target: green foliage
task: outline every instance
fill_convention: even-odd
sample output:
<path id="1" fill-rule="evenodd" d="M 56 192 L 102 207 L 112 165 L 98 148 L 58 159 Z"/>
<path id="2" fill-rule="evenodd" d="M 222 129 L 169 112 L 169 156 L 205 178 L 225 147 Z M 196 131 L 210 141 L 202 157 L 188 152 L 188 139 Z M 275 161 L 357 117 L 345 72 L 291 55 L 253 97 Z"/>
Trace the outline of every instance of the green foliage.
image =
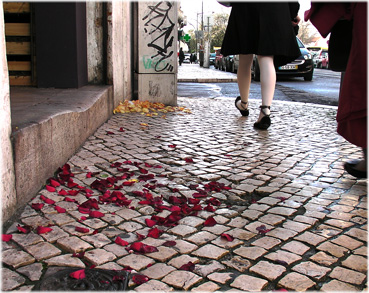
<path id="1" fill-rule="evenodd" d="M 217 13 L 219 14 L 214 14 L 213 19 L 214 17 L 213 24 L 211 31 L 211 50 L 214 46 L 219 48 L 222 44 L 226 29 L 228 22 L 229 14 L 227 13 Z"/>

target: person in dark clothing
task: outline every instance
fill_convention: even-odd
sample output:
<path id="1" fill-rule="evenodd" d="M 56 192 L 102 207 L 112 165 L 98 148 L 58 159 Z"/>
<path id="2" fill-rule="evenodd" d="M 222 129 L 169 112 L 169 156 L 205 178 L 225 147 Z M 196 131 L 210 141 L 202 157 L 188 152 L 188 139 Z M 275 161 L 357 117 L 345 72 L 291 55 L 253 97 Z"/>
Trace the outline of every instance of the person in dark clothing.
<path id="1" fill-rule="evenodd" d="M 182 48 L 180 48 L 179 55 L 179 65 L 181 66 L 185 58 L 185 56 Z"/>
<path id="2" fill-rule="evenodd" d="M 232 8 L 221 49 L 222 56 L 235 55 L 239 54 L 239 68 L 237 74 L 237 78 L 240 95 L 235 101 L 235 106 L 243 116 L 249 116 L 248 102 L 251 79 L 251 67 L 253 60 L 253 54 L 257 55 L 260 71 L 262 105 L 260 107 L 260 112 L 258 120 L 254 124 L 254 128 L 266 130 L 271 125 L 270 115 L 270 108 L 274 95 L 276 80 L 276 75 L 275 66 L 281 66 L 292 61 L 301 55 L 299 47 L 297 43 L 294 26 L 297 26 L 300 20 L 298 16 L 299 5 L 298 2 L 231 2 Z"/>
<path id="3" fill-rule="evenodd" d="M 345 72 L 344 76 L 341 82 L 341 87 L 339 95 L 339 101 L 336 120 L 337 120 L 337 132 L 349 142 L 363 149 L 363 159 L 344 163 L 345 170 L 351 175 L 358 178 L 367 178 L 367 49 L 367 2 L 326 2 L 322 3 L 313 1 L 311 4 L 311 9 L 305 12 L 305 21 L 310 20 L 324 38 L 331 32 L 331 41 L 335 37 L 340 39 L 338 47 L 330 46 L 330 62 L 333 66 L 334 62 L 339 63 L 343 60 L 347 60 L 344 70 L 335 70 Z M 350 32 L 342 31 L 343 27 L 337 31 L 333 29 L 340 23 L 345 22 L 347 26 L 352 21 L 350 28 L 351 36 L 350 38 Z M 350 50 L 347 52 L 341 51 L 341 49 L 348 41 Z M 340 34 L 342 37 L 335 35 Z"/>

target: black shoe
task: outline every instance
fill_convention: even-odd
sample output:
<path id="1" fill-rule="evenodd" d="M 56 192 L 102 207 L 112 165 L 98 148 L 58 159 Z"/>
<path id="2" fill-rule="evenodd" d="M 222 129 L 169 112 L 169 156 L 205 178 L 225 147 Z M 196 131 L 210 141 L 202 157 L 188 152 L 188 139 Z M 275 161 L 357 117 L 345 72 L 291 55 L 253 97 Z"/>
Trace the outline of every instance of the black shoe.
<path id="1" fill-rule="evenodd" d="M 270 109 L 270 106 L 260 106 L 261 111 L 265 116 L 260 119 L 260 121 L 254 123 L 254 127 L 258 129 L 264 130 L 268 129 L 271 124 L 271 122 L 270 115 L 267 115 L 263 110 L 267 108 Z"/>
<path id="2" fill-rule="evenodd" d="M 249 116 L 249 112 L 248 108 L 244 108 L 243 104 L 244 105 L 247 105 L 248 103 L 249 102 L 244 102 L 242 101 L 240 96 L 238 96 L 235 101 L 235 105 L 236 107 L 240 112 L 242 116 Z M 237 103 L 239 101 L 241 101 L 241 105 L 243 109 L 238 108 Z"/>
<path id="3" fill-rule="evenodd" d="M 355 168 L 356 166 L 360 161 L 354 161 L 350 162 L 346 162 L 344 165 L 344 169 L 351 175 L 357 178 L 367 178 L 367 171 L 362 171 Z"/>

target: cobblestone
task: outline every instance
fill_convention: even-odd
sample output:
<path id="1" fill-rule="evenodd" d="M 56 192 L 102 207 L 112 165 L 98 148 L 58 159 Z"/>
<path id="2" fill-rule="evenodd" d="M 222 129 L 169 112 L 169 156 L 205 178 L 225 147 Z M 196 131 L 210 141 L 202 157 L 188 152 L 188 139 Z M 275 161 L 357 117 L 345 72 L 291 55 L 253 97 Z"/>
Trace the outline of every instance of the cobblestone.
<path id="1" fill-rule="evenodd" d="M 80 186 L 91 190 L 91 196 L 74 187 L 60 186 L 55 193 L 41 189 L 5 230 L 13 239 L 2 244 L 3 291 L 30 290 L 42 280 L 46 269 L 67 267 L 84 268 L 94 265 L 98 268 L 111 270 L 132 269 L 148 277 L 150 281 L 139 285 L 130 280 L 129 290 L 145 292 L 152 291 L 271 291 L 282 289 L 293 291 L 367 291 L 367 180 L 357 180 L 344 171 L 342 162 L 361 157 L 361 150 L 345 141 L 336 133 L 335 108 L 273 101 L 272 124 L 268 131 L 256 131 L 252 125 L 258 114 L 259 101 L 250 99 L 250 117 L 241 117 L 234 107 L 234 101 L 223 98 L 216 99 L 178 98 L 178 104 L 191 109 L 192 115 L 178 111 L 149 116 L 133 113 L 115 115 L 92 134 L 68 162 L 74 175 L 71 179 Z M 127 199 L 127 206 L 99 202 L 100 197 L 114 191 L 122 193 Z M 63 189 L 80 191 L 76 196 L 69 196 L 77 202 L 69 202 L 57 192 Z M 78 207 L 89 199 L 96 200 L 100 209 L 82 210 Z M 135 252 L 131 246 L 141 244 L 157 248 L 156 252 Z M 32 209 L 32 203 L 43 203 L 41 194 L 57 203 L 44 205 L 41 210 Z M 115 176 L 123 176 L 110 187 L 99 189 L 93 183 L 111 181 Z M 45 234 L 37 235 L 37 228 L 50 226 L 54 230 Z M 31 231 L 24 234 L 17 229 L 28 225 Z M 57 213 L 53 205 L 65 208 L 66 213 Z M 183 265 L 191 267 L 192 272 L 180 269 Z M 129 244 L 118 244 L 118 236 Z M 90 210 L 102 212 L 95 218 Z M 184 159 L 192 158 L 193 163 Z"/>

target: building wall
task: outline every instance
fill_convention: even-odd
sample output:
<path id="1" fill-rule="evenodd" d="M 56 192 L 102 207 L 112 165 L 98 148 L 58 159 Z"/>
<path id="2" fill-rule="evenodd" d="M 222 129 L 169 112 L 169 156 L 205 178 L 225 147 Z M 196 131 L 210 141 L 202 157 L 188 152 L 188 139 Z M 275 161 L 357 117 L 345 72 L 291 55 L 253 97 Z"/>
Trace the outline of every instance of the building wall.
<path id="1" fill-rule="evenodd" d="M 104 23 L 105 19 L 103 13 L 103 2 L 98 2 L 93 1 L 86 3 L 87 25 L 87 46 L 88 68 L 88 84 L 103 84 L 105 81 L 104 54 L 103 45 L 104 41 L 103 37 L 104 27 Z"/>
<path id="2" fill-rule="evenodd" d="M 131 3 L 128 1 L 113 1 L 108 3 L 108 30 L 107 53 L 107 84 L 112 84 L 114 93 L 114 105 L 117 106 L 121 100 L 132 99 L 132 85 L 131 48 L 130 43 L 131 45 Z"/>
<path id="3" fill-rule="evenodd" d="M 16 204 L 15 177 L 13 159 L 13 153 L 10 139 L 11 131 L 10 99 L 9 92 L 9 82 L 6 55 L 4 23 L 3 5 L 0 0 L 0 52 L 2 52 L 0 55 L 1 80 L 0 87 L 0 158 L 0 192 L 3 218 L 9 218 L 12 213 L 14 212 Z"/>

